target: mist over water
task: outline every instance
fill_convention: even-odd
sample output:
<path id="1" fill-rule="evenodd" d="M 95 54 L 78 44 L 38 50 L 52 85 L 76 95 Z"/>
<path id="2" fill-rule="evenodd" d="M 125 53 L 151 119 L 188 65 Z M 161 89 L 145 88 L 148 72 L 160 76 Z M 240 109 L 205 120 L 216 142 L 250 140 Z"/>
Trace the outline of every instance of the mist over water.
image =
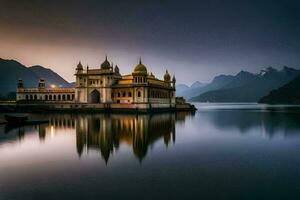
<path id="1" fill-rule="evenodd" d="M 131 198 L 152 199 L 192 199 L 207 198 L 234 199 L 299 199 L 300 195 L 300 116 L 297 107 L 281 106 L 270 106 L 255 104 L 196 104 L 199 110 L 195 113 L 168 113 L 148 115 L 98 114 L 91 115 L 79 114 L 74 115 L 66 114 L 34 114 L 32 118 L 49 119 L 49 124 L 21 127 L 0 126 L 0 199 L 30 199 L 34 198 L 53 199 L 90 199 L 99 198 L 110 199 Z"/>

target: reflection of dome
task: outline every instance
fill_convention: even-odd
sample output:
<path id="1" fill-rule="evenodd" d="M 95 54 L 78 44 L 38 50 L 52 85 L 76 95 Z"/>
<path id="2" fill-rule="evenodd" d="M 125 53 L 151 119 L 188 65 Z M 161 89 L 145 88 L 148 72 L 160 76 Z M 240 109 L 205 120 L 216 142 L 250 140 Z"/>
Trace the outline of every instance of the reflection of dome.
<path id="1" fill-rule="evenodd" d="M 79 62 L 76 69 L 79 70 L 83 70 L 83 66 L 82 66 L 81 62 Z"/>
<path id="2" fill-rule="evenodd" d="M 105 59 L 105 60 L 101 65 L 101 69 L 110 69 L 110 64 L 108 60 L 107 59 L 107 55 Z"/>
<path id="3" fill-rule="evenodd" d="M 143 74 L 147 74 L 147 70 L 146 66 L 142 64 L 141 60 L 140 58 L 139 64 L 135 66 L 134 71 L 134 73 Z"/>
<path id="4" fill-rule="evenodd" d="M 170 81 L 171 79 L 171 77 L 169 73 L 168 74 L 168 70 L 166 70 L 166 72 L 164 76 L 164 80 L 166 81 Z"/>

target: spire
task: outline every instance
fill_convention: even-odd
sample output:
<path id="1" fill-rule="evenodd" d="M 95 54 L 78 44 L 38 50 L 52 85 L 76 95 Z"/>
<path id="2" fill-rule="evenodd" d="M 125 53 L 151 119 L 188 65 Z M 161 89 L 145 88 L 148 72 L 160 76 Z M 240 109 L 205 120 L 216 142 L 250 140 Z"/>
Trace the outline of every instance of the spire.
<path id="1" fill-rule="evenodd" d="M 140 56 L 139 60 L 139 64 L 142 64 L 142 61 Z"/>
<path id="2" fill-rule="evenodd" d="M 105 61 L 107 61 L 108 60 L 107 55 L 106 53 L 105 57 Z"/>

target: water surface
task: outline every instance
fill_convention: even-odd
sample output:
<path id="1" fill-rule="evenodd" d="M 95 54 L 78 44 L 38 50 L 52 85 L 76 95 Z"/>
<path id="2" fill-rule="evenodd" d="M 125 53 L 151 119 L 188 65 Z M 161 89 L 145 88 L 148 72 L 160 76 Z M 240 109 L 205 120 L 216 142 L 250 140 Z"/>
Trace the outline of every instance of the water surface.
<path id="1" fill-rule="evenodd" d="M 49 124 L 21 127 L 15 127 L 0 125 L 0 199 L 142 199 L 210 199 L 214 198 L 225 199 L 300 199 L 300 114 L 298 107 L 284 106 L 270 106 L 255 104 L 197 104 L 198 110 L 195 114 L 186 112 L 174 114 L 170 113 L 148 115 L 100 114 L 87 115 L 83 114 L 35 114 L 31 118 L 40 119 L 49 119 Z"/>

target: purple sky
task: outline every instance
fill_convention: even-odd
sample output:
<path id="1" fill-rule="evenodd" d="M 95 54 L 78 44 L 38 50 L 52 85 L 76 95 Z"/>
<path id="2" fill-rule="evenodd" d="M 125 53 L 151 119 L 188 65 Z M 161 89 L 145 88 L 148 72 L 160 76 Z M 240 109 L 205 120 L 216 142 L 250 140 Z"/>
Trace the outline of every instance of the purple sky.
<path id="1" fill-rule="evenodd" d="M 169 0 L 151 1 L 55 1 L 22 1 L 0 0 L 0 57 L 8 59 L 15 59 L 28 66 L 38 64 L 53 69 L 69 81 L 73 81 L 74 68 L 80 59 L 84 65 L 89 64 L 90 68 L 99 67 L 107 53 L 110 60 L 117 64 L 120 68 L 121 73 L 130 73 L 141 57 L 148 70 L 161 77 L 166 69 L 176 75 L 178 82 L 189 84 L 197 80 L 208 82 L 217 74 L 237 74 L 241 69 L 253 72 L 257 72 L 264 67 L 271 66 L 280 68 L 284 65 L 300 68 L 300 1 L 260 1 L 256 0 L 248 1 L 223 1 L 219 0 L 205 1 L 173 1 Z"/>

